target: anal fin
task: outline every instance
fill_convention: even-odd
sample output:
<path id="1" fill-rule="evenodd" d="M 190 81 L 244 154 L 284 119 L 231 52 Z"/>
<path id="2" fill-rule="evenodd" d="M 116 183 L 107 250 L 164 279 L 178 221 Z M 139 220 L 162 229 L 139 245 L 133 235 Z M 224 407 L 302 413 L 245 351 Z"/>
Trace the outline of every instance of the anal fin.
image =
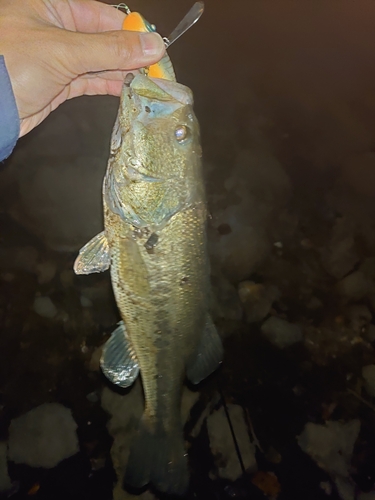
<path id="1" fill-rule="evenodd" d="M 118 327 L 112 334 L 110 338 L 106 343 L 104 347 L 100 362 L 101 367 L 104 374 L 112 383 L 123 388 L 129 387 L 136 379 L 139 373 L 139 366 L 134 352 L 127 336 L 125 324 L 121 321 Z"/>
<path id="2" fill-rule="evenodd" d="M 74 263 L 74 272 L 77 274 L 84 274 L 99 273 L 109 269 L 111 261 L 108 243 L 104 230 L 103 231 L 90 240 L 79 252 L 79 254 Z"/>
<path id="3" fill-rule="evenodd" d="M 203 334 L 195 356 L 187 367 L 187 377 L 193 384 L 197 384 L 207 377 L 217 369 L 222 361 L 223 355 L 223 348 L 221 340 L 211 317 L 207 315 L 206 321 Z"/>

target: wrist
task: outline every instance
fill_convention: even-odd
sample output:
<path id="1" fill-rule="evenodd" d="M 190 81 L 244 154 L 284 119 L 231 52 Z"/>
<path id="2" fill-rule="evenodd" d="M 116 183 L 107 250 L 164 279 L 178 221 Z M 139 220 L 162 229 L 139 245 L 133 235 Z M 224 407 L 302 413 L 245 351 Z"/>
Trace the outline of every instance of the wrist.
<path id="1" fill-rule="evenodd" d="M 10 155 L 19 137 L 20 131 L 20 120 L 15 98 L 10 78 L 7 70 L 4 56 L 0 54 L 0 160 L 3 160 Z"/>

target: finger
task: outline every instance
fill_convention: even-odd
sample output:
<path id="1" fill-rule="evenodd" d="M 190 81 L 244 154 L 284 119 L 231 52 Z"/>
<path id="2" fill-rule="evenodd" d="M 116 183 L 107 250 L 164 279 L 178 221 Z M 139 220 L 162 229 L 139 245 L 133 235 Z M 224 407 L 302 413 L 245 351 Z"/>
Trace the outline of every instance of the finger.
<path id="1" fill-rule="evenodd" d="M 124 21 L 125 15 L 122 11 L 100 2 L 91 0 L 69 0 L 65 3 L 58 0 L 54 2 L 54 6 L 63 21 L 73 17 L 74 26 L 77 31 L 89 33 L 99 32 L 115 30 L 120 30 Z"/>
<path id="2" fill-rule="evenodd" d="M 49 115 L 51 111 L 50 106 L 48 106 L 40 112 L 37 113 L 25 119 L 21 120 L 20 125 L 20 133 L 19 137 L 22 137 L 27 134 L 36 127 Z"/>
<path id="3" fill-rule="evenodd" d="M 70 85 L 66 86 L 60 94 L 49 104 L 43 109 L 37 113 L 25 119 L 21 120 L 20 127 L 20 137 L 24 136 L 37 126 L 53 111 L 61 104 L 67 100 L 84 95 L 103 95 L 120 96 L 123 85 L 123 79 L 119 80 L 105 79 L 98 76 L 96 77 L 84 75 L 72 81 Z"/>
<path id="4" fill-rule="evenodd" d="M 117 80 L 123 82 L 129 71 L 113 70 L 108 70 L 110 71 L 91 72 L 84 75 L 82 75 L 82 77 L 89 78 L 100 78 L 108 80 Z M 131 72 L 135 75 L 139 73 L 139 70 L 132 70 Z"/>
<path id="5" fill-rule="evenodd" d="M 123 84 L 123 80 L 118 80 L 104 79 L 100 77 L 93 78 L 84 75 L 73 80 L 69 86 L 68 93 L 65 99 L 70 99 L 84 95 L 103 95 L 120 96 L 122 90 Z"/>
<path id="6" fill-rule="evenodd" d="M 141 33 L 126 31 L 113 31 L 93 34 L 79 33 L 65 31 L 60 34 L 64 39 L 60 49 L 61 62 L 65 68 L 68 61 L 70 71 L 75 72 L 76 76 L 90 72 L 113 70 L 129 70 L 138 69 L 149 65 L 159 61 L 164 54 L 165 50 L 165 45 L 160 35 L 153 33 Z M 65 53 L 68 49 L 69 54 Z"/>

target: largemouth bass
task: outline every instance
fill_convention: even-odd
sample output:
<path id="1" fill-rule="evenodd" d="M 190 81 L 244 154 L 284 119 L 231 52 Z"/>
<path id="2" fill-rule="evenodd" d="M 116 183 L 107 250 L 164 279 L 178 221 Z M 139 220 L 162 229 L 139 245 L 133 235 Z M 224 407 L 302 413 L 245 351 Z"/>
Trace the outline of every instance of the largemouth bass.
<path id="1" fill-rule="evenodd" d="M 124 482 L 134 487 L 142 487 L 151 482 L 160 491 L 181 495 L 186 491 L 189 481 L 187 457 L 184 445 L 180 412 L 182 388 L 185 376 L 196 385 L 217 368 L 222 358 L 222 344 L 208 312 L 209 274 L 206 234 L 206 202 L 202 175 L 199 125 L 193 110 L 193 97 L 190 89 L 174 81 L 174 73 L 169 73 L 170 79 L 149 78 L 145 73 L 126 78 L 122 93 L 119 110 L 112 134 L 110 156 L 103 186 L 104 231 L 95 237 L 81 250 L 73 268 L 77 274 L 101 272 L 109 268 L 115 297 L 122 319 L 104 348 L 101 364 L 104 373 L 116 386 L 129 387 L 141 372 L 145 398 L 145 410 L 130 451 Z"/>

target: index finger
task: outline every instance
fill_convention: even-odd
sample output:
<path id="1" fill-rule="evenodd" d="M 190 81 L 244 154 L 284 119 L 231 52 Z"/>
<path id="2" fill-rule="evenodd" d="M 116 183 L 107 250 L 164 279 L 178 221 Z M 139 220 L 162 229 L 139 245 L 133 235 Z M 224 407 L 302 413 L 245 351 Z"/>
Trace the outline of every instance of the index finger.
<path id="1" fill-rule="evenodd" d="M 111 6 L 98 1 L 90 0 L 70 0 L 62 2 L 58 0 L 55 4 L 55 7 L 59 12 L 64 22 L 64 14 L 68 15 L 70 19 L 73 18 L 76 30 L 80 32 L 92 33 L 116 30 L 121 30 L 123 22 L 126 16 L 122 11 Z M 69 12 L 63 12 L 64 9 L 69 9 Z"/>

